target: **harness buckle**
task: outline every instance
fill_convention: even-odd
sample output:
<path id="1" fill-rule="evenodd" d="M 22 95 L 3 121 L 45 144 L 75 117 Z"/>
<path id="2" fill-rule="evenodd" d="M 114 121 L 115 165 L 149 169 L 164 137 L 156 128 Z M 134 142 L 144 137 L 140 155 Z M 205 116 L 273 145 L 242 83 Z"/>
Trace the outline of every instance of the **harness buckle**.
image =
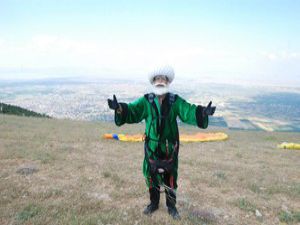
<path id="1" fill-rule="evenodd" d="M 173 169 L 173 159 L 165 160 L 157 160 L 149 159 L 150 165 L 150 172 L 153 174 L 155 174 L 160 173 L 158 174 L 170 173 Z"/>

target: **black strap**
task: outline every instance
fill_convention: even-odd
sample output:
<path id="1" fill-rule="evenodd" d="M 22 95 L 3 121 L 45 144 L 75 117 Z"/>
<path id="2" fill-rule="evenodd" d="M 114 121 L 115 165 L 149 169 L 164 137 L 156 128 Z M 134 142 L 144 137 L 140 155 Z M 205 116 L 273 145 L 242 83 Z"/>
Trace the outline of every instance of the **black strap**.
<path id="1" fill-rule="evenodd" d="M 155 94 L 153 93 L 148 93 L 150 94 L 145 94 L 145 97 L 148 101 L 153 107 L 155 111 L 157 120 L 157 132 L 159 135 L 159 140 L 155 140 L 156 141 L 161 142 L 162 136 L 163 131 L 167 120 L 169 116 L 170 110 L 173 104 L 175 103 L 177 95 L 176 95 L 172 93 L 168 93 L 162 103 L 161 110 L 161 117 L 159 114 L 157 106 L 155 103 L 154 98 L 155 100 Z M 155 119 L 152 114 L 152 119 L 150 126 L 148 130 L 148 134 L 146 134 L 145 143 L 147 145 L 149 140 L 153 140 L 153 139 L 150 138 L 150 131 L 152 124 L 153 120 Z M 175 140 L 171 141 L 177 143 L 178 146 L 179 144 L 179 140 L 178 127 L 175 132 Z M 162 151 L 161 153 L 160 145 L 158 145 L 158 157 L 162 157 Z M 151 112 L 152 113 L 152 109 Z"/>
<path id="2" fill-rule="evenodd" d="M 168 93 L 169 97 L 169 105 L 171 106 L 176 100 L 177 95 L 176 95 L 172 93 Z"/>
<path id="3" fill-rule="evenodd" d="M 156 113 L 157 119 L 158 117 L 157 124 L 157 132 L 159 135 L 160 138 L 165 125 L 165 120 L 166 120 L 169 114 L 171 107 L 176 100 L 177 95 L 176 95 L 172 93 L 168 93 L 162 104 L 161 109 L 161 115 L 159 115 L 158 109 L 154 101 L 155 97 L 155 94 L 153 93 L 148 93 L 150 94 L 145 94 L 145 97 L 148 101 L 153 107 Z M 152 118 L 153 120 L 153 115 Z M 149 130 L 150 132 L 150 127 Z"/>
<path id="4" fill-rule="evenodd" d="M 170 106 L 176 101 L 177 95 L 173 93 L 168 93 L 167 95 L 167 99 L 169 99 L 169 104 Z M 144 96 L 148 101 L 151 105 L 153 103 L 156 96 L 154 93 L 147 93 L 149 94 L 145 94 Z"/>
<path id="5" fill-rule="evenodd" d="M 158 109 L 156 105 L 154 100 L 155 98 L 155 94 L 153 93 L 148 93 L 150 94 L 145 94 L 144 96 L 152 106 L 154 108 L 156 115 L 156 116 L 154 119 L 153 114 L 152 115 L 152 119 L 148 132 L 147 136 L 149 136 L 151 127 L 152 125 L 153 120 L 156 118 L 159 118 L 159 115 Z M 157 121 L 157 132 L 159 132 L 159 119 Z M 151 112 L 152 113 L 152 109 Z"/>
<path id="6" fill-rule="evenodd" d="M 176 100 L 176 95 L 172 93 L 168 93 L 165 99 L 163 100 L 161 108 L 161 114 L 162 114 L 160 118 L 161 122 L 160 130 L 160 134 L 162 134 L 167 120 L 168 120 L 170 111 L 172 106 Z"/>
<path id="7" fill-rule="evenodd" d="M 147 93 L 149 94 L 145 94 L 144 96 L 148 101 L 151 105 L 154 101 L 155 95 L 154 93 Z"/>

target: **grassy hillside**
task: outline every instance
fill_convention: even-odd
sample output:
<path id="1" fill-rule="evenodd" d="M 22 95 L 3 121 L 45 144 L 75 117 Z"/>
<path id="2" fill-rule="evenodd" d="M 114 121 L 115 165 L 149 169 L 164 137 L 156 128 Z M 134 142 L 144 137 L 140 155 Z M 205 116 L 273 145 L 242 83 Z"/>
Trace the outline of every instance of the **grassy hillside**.
<path id="1" fill-rule="evenodd" d="M 0 114 L 18 115 L 19 116 L 36 117 L 50 118 L 49 116 L 45 114 L 41 114 L 21 107 L 8 104 L 2 103 L 0 101 Z"/>
<path id="2" fill-rule="evenodd" d="M 231 138 L 226 142 L 194 143 L 180 145 L 179 167 L 178 210 L 182 217 L 180 222 L 173 221 L 169 216 L 165 207 L 165 196 L 161 195 L 160 209 L 148 218 L 141 213 L 148 202 L 148 194 L 141 171 L 143 156 L 143 143 L 124 143 L 100 138 L 105 132 L 128 133 L 143 132 L 143 125 L 129 125 L 119 128 L 109 123 L 94 123 L 63 120 L 21 117 L 0 115 L 0 224 L 152 224 L 274 224 L 297 224 L 300 220 L 300 151 L 275 149 L 277 144 L 284 141 L 300 141 L 300 133 L 278 133 L 231 131 L 225 130 Z M 200 130 L 190 127 L 181 127 L 180 132 L 194 132 Z M 262 217 L 255 216 L 256 209 L 261 213 Z M 214 127 L 206 131 L 215 131 Z"/>

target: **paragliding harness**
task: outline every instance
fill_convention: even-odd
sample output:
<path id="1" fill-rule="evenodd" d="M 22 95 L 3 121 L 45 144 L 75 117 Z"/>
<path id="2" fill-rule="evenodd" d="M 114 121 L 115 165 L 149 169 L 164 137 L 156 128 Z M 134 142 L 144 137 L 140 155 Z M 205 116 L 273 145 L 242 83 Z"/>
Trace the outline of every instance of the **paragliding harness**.
<path id="1" fill-rule="evenodd" d="M 155 118 L 152 113 L 152 120 L 148 130 L 148 134 L 145 134 L 145 139 L 144 137 L 145 142 L 144 146 L 145 154 L 146 159 L 148 159 L 150 164 L 150 175 L 153 182 L 158 183 L 156 175 L 159 174 L 163 175 L 167 174 L 171 174 L 173 170 L 175 161 L 177 159 L 179 150 L 179 138 L 178 129 L 177 127 L 175 138 L 175 142 L 171 142 L 173 146 L 173 151 L 171 155 L 168 155 L 169 143 L 166 139 L 166 155 L 164 156 L 161 150 L 160 143 L 162 143 L 161 139 L 163 130 L 166 122 L 169 122 L 168 117 L 172 105 L 176 99 L 176 95 L 169 92 L 164 100 L 169 102 L 163 102 L 162 112 L 162 116 L 159 115 L 157 107 L 154 101 L 155 95 L 152 93 L 144 95 L 145 97 L 152 106 L 154 107 L 157 117 L 159 117 L 159 120 L 157 120 L 157 129 L 159 136 L 159 140 L 150 138 L 150 130 L 153 122 Z M 150 151 L 148 144 L 150 140 L 155 141 L 159 143 L 157 148 L 155 152 L 157 153 L 156 156 L 157 159 L 153 159 L 154 152 Z"/>

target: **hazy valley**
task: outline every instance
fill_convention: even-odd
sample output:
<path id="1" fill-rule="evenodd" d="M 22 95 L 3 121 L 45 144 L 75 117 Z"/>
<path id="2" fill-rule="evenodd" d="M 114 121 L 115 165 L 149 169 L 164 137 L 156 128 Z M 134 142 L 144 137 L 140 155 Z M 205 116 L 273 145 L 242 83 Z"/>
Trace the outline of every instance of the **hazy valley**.
<path id="1" fill-rule="evenodd" d="M 252 86 L 227 84 L 205 83 L 198 80 L 177 80 L 172 85 L 170 90 L 175 93 L 180 95 L 188 101 L 197 104 L 206 105 L 211 99 L 217 107 L 215 115 L 211 120 L 212 125 L 227 127 L 231 129 L 261 130 L 274 131 L 300 131 L 300 88 L 293 88 L 274 86 L 260 85 Z M 57 79 L 14 82 L 0 81 L 0 102 L 17 105 L 40 113 L 45 113 L 50 116 L 57 118 L 66 118 L 78 120 L 97 121 L 113 121 L 113 112 L 107 108 L 107 98 L 111 98 L 114 93 L 120 102 L 129 102 L 151 91 L 151 88 L 146 81 L 115 80 L 111 79 L 97 80 L 69 79 L 64 79 Z"/>

